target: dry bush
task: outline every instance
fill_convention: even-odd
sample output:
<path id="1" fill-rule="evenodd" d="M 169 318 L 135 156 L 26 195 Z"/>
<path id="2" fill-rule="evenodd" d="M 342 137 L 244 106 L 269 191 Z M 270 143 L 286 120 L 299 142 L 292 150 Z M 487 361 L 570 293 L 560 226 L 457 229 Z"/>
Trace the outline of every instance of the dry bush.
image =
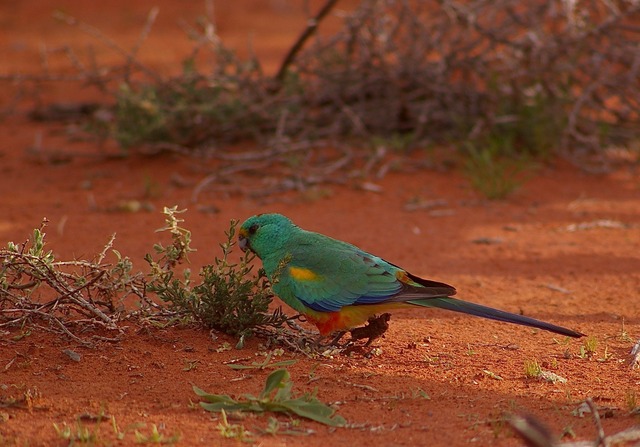
<path id="1" fill-rule="evenodd" d="M 153 141 L 189 146 L 249 138 L 278 147 L 293 140 L 314 141 L 348 136 L 393 138 L 405 134 L 407 143 L 431 141 L 438 143 L 500 140 L 501 151 L 545 155 L 559 148 L 566 153 L 596 153 L 609 144 L 625 144 L 638 138 L 640 102 L 640 4 L 636 1 L 537 1 L 524 3 L 514 0 L 465 2 L 380 0 L 363 2 L 359 8 L 345 16 L 343 30 L 328 38 L 318 38 L 298 54 L 299 44 L 274 79 L 262 73 L 258 60 L 240 61 L 218 39 L 204 33 L 200 37 L 200 51 L 210 51 L 217 59 L 212 74 L 200 75 L 191 64 L 182 76 L 163 85 L 145 84 L 120 93 L 116 131 L 125 145 L 130 140 L 121 136 L 135 134 L 134 142 Z M 148 135 L 139 134 L 145 127 L 153 131 Z M 142 116 L 146 123 L 134 120 L 130 117 Z"/>
<path id="2" fill-rule="evenodd" d="M 34 230 L 32 238 L 21 244 L 8 243 L 6 248 L 0 248 L 0 331 L 10 328 L 20 327 L 24 335 L 37 328 L 66 336 L 83 345 L 92 346 L 95 341 L 118 341 L 123 331 L 116 324 L 125 312 L 122 300 L 132 294 L 141 297 L 145 294 L 142 274 L 133 274 L 131 261 L 111 248 L 115 237 L 106 244 L 102 252 L 92 260 L 59 261 L 55 259 L 53 252 L 45 249 L 45 220 L 40 228 Z M 113 254 L 117 261 L 111 264 L 104 261 L 108 254 Z"/>
<path id="3" fill-rule="evenodd" d="M 608 145 L 637 145 L 640 122 L 640 4 L 637 0 L 562 0 L 521 2 L 517 0 L 424 1 L 390 0 L 363 1 L 357 9 L 344 14 L 344 27 L 334 35 L 309 40 L 328 13 L 336 13 L 336 0 L 329 0 L 296 42 L 276 75 L 264 74 L 256 56 L 241 60 L 216 36 L 213 16 L 187 32 L 196 43 L 192 54 L 185 59 L 183 74 L 169 80 L 138 61 L 136 53 L 151 30 L 158 9 L 153 9 L 133 50 L 122 50 L 97 30 L 65 15 L 62 19 L 90 33 L 125 57 L 123 66 L 101 71 L 79 61 L 70 49 L 69 57 L 84 79 L 115 95 L 117 105 L 108 113 L 94 113 L 93 129 L 116 138 L 123 147 L 143 145 L 184 151 L 205 150 L 233 165 L 229 171 L 237 173 L 238 160 L 247 166 L 240 169 L 264 169 L 266 164 L 295 159 L 296 167 L 285 169 L 284 173 L 304 172 L 303 182 L 327 181 L 337 169 L 356 166 L 366 171 L 366 161 L 343 146 L 346 137 L 358 137 L 368 145 L 403 149 L 419 144 L 434 143 L 448 147 L 478 150 L 488 147 L 492 157 L 522 155 L 546 156 L 559 151 L 575 159 L 601 154 Z M 250 139 L 258 142 L 267 149 L 240 155 L 223 150 L 228 142 Z M 212 63 L 204 70 L 195 61 Z M 337 148 L 337 153 L 326 152 L 327 146 Z"/>
<path id="4" fill-rule="evenodd" d="M 135 270 L 132 261 L 113 248 L 115 234 L 93 260 L 60 261 L 46 248 L 45 235 L 46 220 L 33 233 L 32 238 L 21 244 L 8 243 L 6 248 L 0 248 L 0 334 L 7 335 L 17 328 L 21 332 L 17 339 L 27 335 L 33 330 L 43 330 L 64 336 L 84 346 L 93 346 L 99 341 L 118 342 L 125 333 L 120 324 L 125 319 L 135 321 L 141 326 L 194 325 L 217 330 L 240 338 L 238 347 L 250 336 L 257 334 L 271 341 L 300 349 L 308 342 L 293 320 L 284 315 L 279 308 L 272 312 L 269 308 L 273 294 L 264 272 L 253 272 L 250 253 L 242 254 L 238 263 L 231 263 L 229 256 L 237 241 L 235 230 L 238 222 L 231 220 L 226 242 L 220 244 L 222 254 L 200 270 L 199 280 L 191 279 L 190 269 L 178 270 L 179 265 L 186 261 L 190 249 L 191 232 L 179 225 L 184 221 L 177 216 L 183 212 L 174 207 L 164 209 L 166 226 L 160 230 L 170 232 L 172 242 L 167 245 L 154 244 L 154 254 L 144 256 L 151 269 L 148 274 Z M 124 303 L 130 295 L 134 297 L 134 303 Z M 115 263 L 105 262 L 108 257 L 115 258 Z"/>
<path id="5" fill-rule="evenodd" d="M 298 58 L 292 69 L 308 81 L 304 110 L 314 113 L 315 126 L 330 129 L 332 133 L 387 134 L 410 131 L 417 140 L 473 139 L 489 134 L 512 140 L 518 151 L 542 152 L 558 148 L 568 151 L 597 151 L 607 144 L 637 139 L 640 126 L 640 26 L 640 3 L 636 1 L 544 1 L 522 2 L 515 0 L 458 2 L 445 0 L 416 2 L 389 0 L 363 3 L 359 9 L 345 19 L 345 29 L 327 41 L 317 43 Z M 289 133 L 293 134 L 305 128 L 292 126 Z"/>

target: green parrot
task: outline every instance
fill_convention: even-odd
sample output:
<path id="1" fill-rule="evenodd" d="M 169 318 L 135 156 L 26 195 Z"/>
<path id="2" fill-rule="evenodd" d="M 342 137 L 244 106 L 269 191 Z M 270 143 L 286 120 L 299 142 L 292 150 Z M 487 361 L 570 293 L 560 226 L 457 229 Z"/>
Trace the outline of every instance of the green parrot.
<path id="1" fill-rule="evenodd" d="M 239 233 L 239 245 L 242 250 L 251 250 L 260 258 L 276 295 L 291 307 L 316 325 L 321 335 L 345 332 L 364 324 L 375 316 L 397 308 L 434 307 L 469 314 L 490 319 L 538 328 L 572 337 L 582 337 L 582 333 L 524 316 L 453 298 L 457 290 L 448 284 L 420 278 L 399 267 L 348 243 L 317 233 L 304 230 L 295 225 L 289 218 L 279 214 L 261 214 L 249 218 L 241 226 Z"/>

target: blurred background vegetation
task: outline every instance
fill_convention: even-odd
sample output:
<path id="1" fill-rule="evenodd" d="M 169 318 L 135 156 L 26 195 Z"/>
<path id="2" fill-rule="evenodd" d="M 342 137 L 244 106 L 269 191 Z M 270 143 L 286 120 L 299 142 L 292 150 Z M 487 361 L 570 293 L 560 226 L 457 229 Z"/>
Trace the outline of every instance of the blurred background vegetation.
<path id="1" fill-rule="evenodd" d="M 112 100 L 105 104 L 82 105 L 83 127 L 97 139 L 115 139 L 125 154 L 142 146 L 153 153 L 166 150 L 213 155 L 232 166 L 229 171 L 272 168 L 299 172 L 297 183 L 315 183 L 346 176 L 382 176 L 391 166 L 380 162 L 390 156 L 406 156 L 424 150 L 437 163 L 436 153 L 459 161 L 475 187 L 490 198 L 502 198 L 516 188 L 523 171 L 558 154 L 586 169 L 606 169 L 611 151 L 640 152 L 640 3 L 636 0 L 545 1 L 491 0 L 386 0 L 364 1 L 346 12 L 338 0 L 326 0 L 302 28 L 277 71 L 267 74 L 257 56 L 238 57 L 217 34 L 212 0 L 205 3 L 202 19 L 187 31 L 194 50 L 183 58 L 180 75 L 166 78 L 137 58 L 135 53 L 152 29 L 158 10 L 152 8 L 135 49 L 120 51 L 127 56 L 120 70 L 102 70 L 90 64 L 75 63 L 79 78 L 107 93 Z M 110 47 L 116 44 L 96 29 L 62 12 L 56 17 L 91 34 Z M 324 18 L 339 14 L 343 25 L 334 33 L 320 33 Z M 229 145 L 250 140 L 262 149 L 240 153 Z M 34 111 L 36 119 L 51 118 L 51 108 Z"/>

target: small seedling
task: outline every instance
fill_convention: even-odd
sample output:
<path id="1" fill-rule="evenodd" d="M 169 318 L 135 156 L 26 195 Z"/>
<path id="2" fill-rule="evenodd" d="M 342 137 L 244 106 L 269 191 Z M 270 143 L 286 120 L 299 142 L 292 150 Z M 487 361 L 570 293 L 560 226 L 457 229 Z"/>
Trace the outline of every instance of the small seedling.
<path id="1" fill-rule="evenodd" d="M 599 362 L 606 362 L 612 358 L 613 354 L 608 351 L 608 345 L 605 345 L 602 356 L 596 360 Z"/>
<path id="2" fill-rule="evenodd" d="M 559 339 L 555 337 L 554 336 L 552 340 L 555 341 L 553 342 L 559 345 L 569 345 L 572 339 L 573 338 L 567 337 L 565 337 L 561 339 Z"/>
<path id="3" fill-rule="evenodd" d="M 251 432 L 247 431 L 244 426 L 240 424 L 230 424 L 227 418 L 227 414 L 223 408 L 220 412 L 221 414 L 221 419 L 218 424 L 217 428 L 221 435 L 226 438 L 231 438 L 239 440 L 245 442 L 250 441 Z"/>
<path id="4" fill-rule="evenodd" d="M 281 428 L 280 425 L 279 421 L 275 418 L 274 417 L 270 417 L 268 421 L 268 426 L 264 429 L 264 433 L 270 435 L 275 436 L 279 433 Z"/>
<path id="5" fill-rule="evenodd" d="M 420 398 L 426 400 L 431 400 L 431 398 L 427 392 L 420 388 L 416 389 L 412 391 L 412 396 L 415 400 L 415 398 Z"/>
<path id="6" fill-rule="evenodd" d="M 567 379 L 561 376 L 550 371 L 544 370 L 540 365 L 537 360 L 525 360 L 524 369 L 525 377 L 530 378 L 536 378 L 540 380 L 552 383 L 566 383 Z"/>
<path id="7" fill-rule="evenodd" d="M 580 345 L 578 356 L 579 357 L 582 359 L 586 359 L 587 357 L 587 355 L 586 350 L 584 345 L 582 345 L 581 347 Z"/>
<path id="8" fill-rule="evenodd" d="M 542 369 L 537 360 L 525 360 L 524 365 L 524 369 L 525 377 L 530 378 L 538 378 L 542 372 Z"/>
<path id="9" fill-rule="evenodd" d="M 141 444 L 160 444 L 164 445 L 177 443 L 180 439 L 180 435 L 176 434 L 169 437 L 165 436 L 164 434 L 160 433 L 158 428 L 156 424 L 152 424 L 151 429 L 151 433 L 145 434 L 137 430 L 134 431 L 136 443 Z"/>
<path id="10" fill-rule="evenodd" d="M 594 336 L 590 336 L 585 339 L 584 344 L 583 343 L 585 353 L 589 356 L 593 355 L 596 351 L 598 345 L 598 341 L 596 337 Z"/>
<path id="11" fill-rule="evenodd" d="M 73 426 L 63 423 L 61 427 L 54 423 L 53 425 L 54 429 L 59 437 L 69 442 L 69 445 L 73 445 L 77 442 L 82 443 L 94 443 L 97 439 L 97 430 L 93 430 L 77 420 Z"/>
<path id="12" fill-rule="evenodd" d="M 120 429 L 115 418 L 115 416 L 111 416 L 110 421 L 111 421 L 111 425 L 113 432 L 116 437 L 117 440 L 123 440 L 125 436 L 126 433 L 120 430 Z"/>
<path id="13" fill-rule="evenodd" d="M 317 368 L 320 366 L 320 363 L 315 363 L 311 368 L 308 374 L 308 379 L 307 384 L 308 384 L 314 381 L 319 380 L 320 376 L 316 373 Z"/>
<path id="14" fill-rule="evenodd" d="M 292 385 L 289 372 L 283 368 L 273 372 L 267 377 L 264 389 L 258 397 L 248 394 L 243 395 L 243 400 L 236 400 L 227 395 L 210 394 L 195 386 L 193 388 L 194 392 L 205 401 L 199 404 L 206 410 L 211 412 L 230 411 L 244 411 L 261 413 L 266 412 L 279 412 L 291 415 L 295 415 L 331 426 L 344 426 L 346 422 L 341 416 L 335 414 L 335 410 L 318 400 L 315 396 L 307 394 L 294 398 L 291 393 Z"/>
<path id="15" fill-rule="evenodd" d="M 631 338 L 626 330 L 625 326 L 625 322 L 623 318 L 622 320 L 622 324 L 620 334 L 619 336 L 621 341 L 634 343 L 632 342 L 635 341 Z"/>

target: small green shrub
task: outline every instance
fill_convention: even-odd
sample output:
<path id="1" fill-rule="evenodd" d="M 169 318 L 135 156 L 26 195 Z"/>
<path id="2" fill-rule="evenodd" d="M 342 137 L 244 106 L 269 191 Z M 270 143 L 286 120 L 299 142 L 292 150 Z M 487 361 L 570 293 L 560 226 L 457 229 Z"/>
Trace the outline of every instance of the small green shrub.
<path id="1" fill-rule="evenodd" d="M 193 286 L 189 270 L 184 270 L 182 279 L 178 278 L 175 271 L 176 265 L 185 260 L 190 248 L 190 232 L 179 226 L 180 220 L 175 216 L 179 211 L 174 208 L 165 208 L 167 225 L 161 230 L 171 231 L 173 243 L 166 247 L 157 244 L 156 252 L 162 255 L 159 261 L 154 261 L 151 255 L 144 257 L 152 268 L 148 289 L 155 294 L 185 321 L 194 321 L 211 328 L 242 338 L 250 335 L 258 328 L 267 326 L 280 327 L 288 318 L 278 309 L 273 313 L 269 313 L 269 305 L 273 296 L 266 276 L 261 268 L 255 275 L 251 263 L 255 256 L 248 251 L 241 256 L 239 263 L 232 263 L 229 256 L 236 244 L 236 229 L 238 222 L 232 219 L 229 230 L 225 231 L 227 241 L 220 244 L 223 256 L 214 258 L 214 263 L 203 267 L 200 273 L 200 282 Z"/>

